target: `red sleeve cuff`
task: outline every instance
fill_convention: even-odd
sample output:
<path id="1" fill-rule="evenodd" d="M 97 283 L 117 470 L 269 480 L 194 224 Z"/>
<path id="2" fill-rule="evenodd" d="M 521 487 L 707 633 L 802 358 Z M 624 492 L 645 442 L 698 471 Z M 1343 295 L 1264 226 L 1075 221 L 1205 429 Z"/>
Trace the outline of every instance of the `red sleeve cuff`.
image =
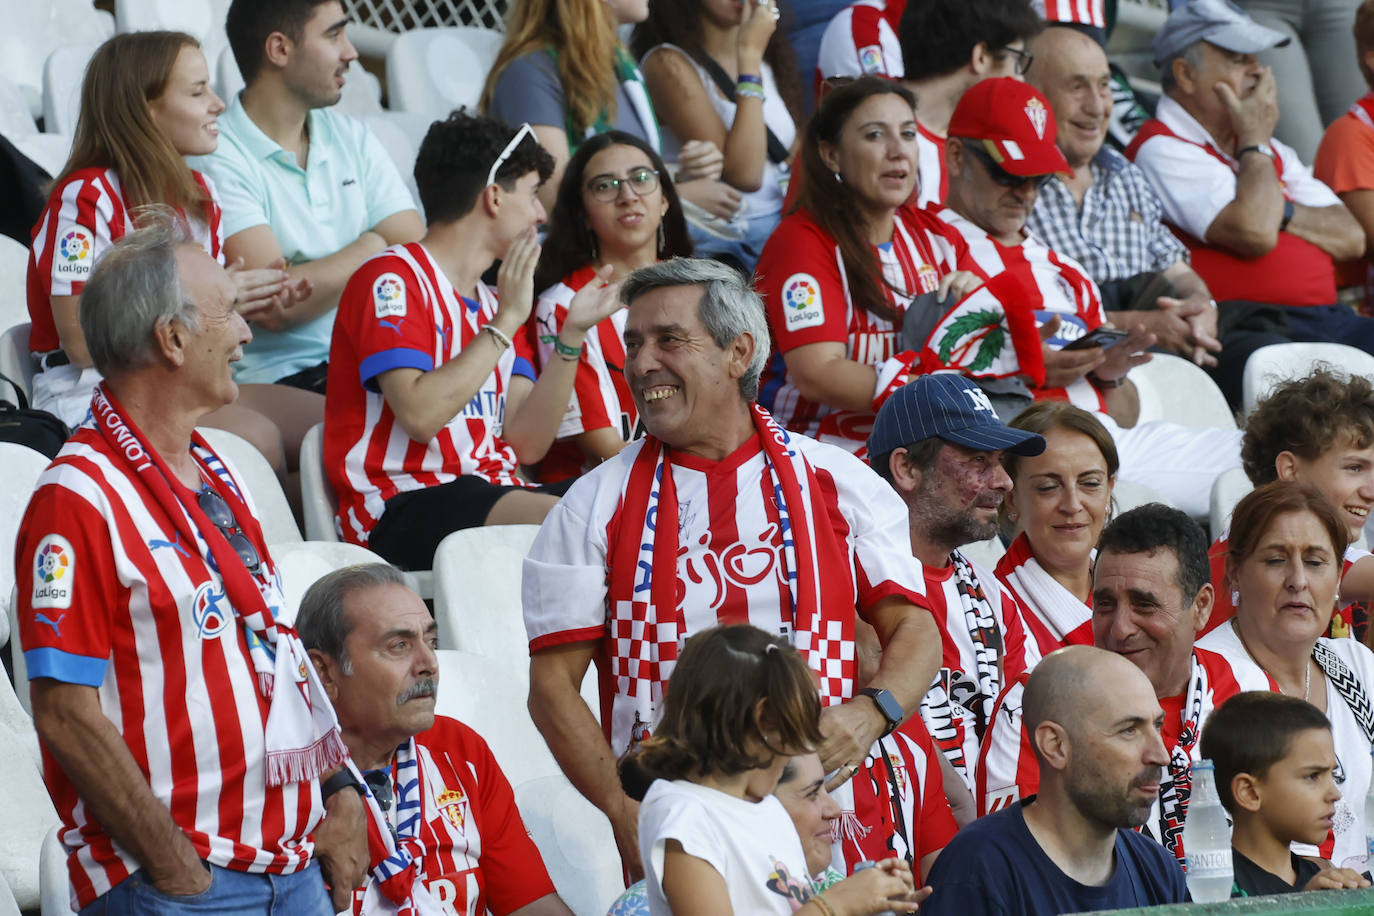
<path id="1" fill-rule="evenodd" d="M 606 635 L 605 625 L 589 627 L 572 630 L 559 631 L 538 637 L 530 641 L 529 648 L 531 655 L 542 650 L 577 642 L 600 642 Z"/>

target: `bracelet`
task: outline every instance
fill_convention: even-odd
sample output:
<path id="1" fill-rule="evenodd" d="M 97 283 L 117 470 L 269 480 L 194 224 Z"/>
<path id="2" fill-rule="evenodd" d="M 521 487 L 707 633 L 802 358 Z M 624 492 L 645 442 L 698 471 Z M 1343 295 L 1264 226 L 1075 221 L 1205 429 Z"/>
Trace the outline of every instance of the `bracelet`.
<path id="1" fill-rule="evenodd" d="M 362 784 L 355 778 L 352 772 L 346 766 L 341 768 L 321 784 L 321 795 L 322 801 L 328 800 L 332 795 L 346 788 L 351 788 L 357 791 L 360 796 L 365 795 L 366 791 Z"/>
<path id="2" fill-rule="evenodd" d="M 1089 372 L 1086 377 L 1096 387 L 1100 389 L 1115 389 L 1121 387 L 1125 381 L 1125 377 L 1109 380 L 1100 377 L 1094 372 Z"/>
<path id="3" fill-rule="evenodd" d="M 754 98 L 763 101 L 765 96 L 761 88 L 751 83 L 741 82 L 737 84 L 736 91 L 737 99 L 746 98 Z"/>
<path id="4" fill-rule="evenodd" d="M 553 346 L 556 353 L 565 360 L 570 361 L 578 361 L 583 351 L 583 347 L 573 347 L 566 344 L 562 341 L 560 337 L 555 335 L 552 339 Z"/>
<path id="5" fill-rule="evenodd" d="M 1283 215 L 1278 231 L 1284 232 L 1295 214 L 1295 207 L 1293 201 L 1285 197 Z"/>
<path id="6" fill-rule="evenodd" d="M 511 339 L 498 328 L 489 323 L 482 327 L 482 330 L 488 332 L 497 343 L 501 351 L 503 351 L 511 347 L 512 343 Z"/>
<path id="7" fill-rule="evenodd" d="M 825 916 L 837 916 L 835 911 L 824 897 L 822 893 L 818 893 L 809 898 L 819 905 Z"/>
<path id="8" fill-rule="evenodd" d="M 752 74 L 740 74 L 737 79 L 737 82 L 741 84 L 750 83 L 762 87 L 763 83 L 761 76 Z"/>

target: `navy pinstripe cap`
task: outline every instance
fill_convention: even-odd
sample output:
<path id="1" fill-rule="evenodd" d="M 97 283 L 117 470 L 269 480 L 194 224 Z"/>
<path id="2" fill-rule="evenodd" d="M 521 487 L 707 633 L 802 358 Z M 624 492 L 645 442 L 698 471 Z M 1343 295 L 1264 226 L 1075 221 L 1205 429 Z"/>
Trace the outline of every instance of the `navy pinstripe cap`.
<path id="1" fill-rule="evenodd" d="M 1041 435 L 1009 427 L 1001 423 L 987 395 L 971 380 L 957 373 L 940 372 L 921 376 L 898 390 L 884 403 L 877 415 L 868 442 L 868 456 L 872 459 L 929 438 L 936 437 L 976 450 L 993 451 L 1006 450 L 1022 456 L 1040 455 L 1045 449 L 1045 440 Z"/>

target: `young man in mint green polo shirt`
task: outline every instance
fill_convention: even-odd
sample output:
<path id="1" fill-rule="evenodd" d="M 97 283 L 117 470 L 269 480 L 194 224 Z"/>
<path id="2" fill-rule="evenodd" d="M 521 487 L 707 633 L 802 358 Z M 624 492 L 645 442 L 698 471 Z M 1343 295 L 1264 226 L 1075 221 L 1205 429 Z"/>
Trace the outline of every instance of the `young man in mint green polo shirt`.
<path id="1" fill-rule="evenodd" d="M 418 241 L 425 226 L 393 162 L 363 123 L 335 110 L 348 66 L 358 55 L 345 34 L 347 18 L 339 0 L 233 0 L 225 23 L 229 42 L 247 86 L 219 118 L 220 142 L 215 154 L 195 160 L 192 166 L 213 176 L 222 202 L 227 261 L 242 259 L 246 267 L 264 267 L 283 260 L 293 278 L 308 279 L 312 295 L 290 308 L 254 318 L 254 336 L 235 372 L 239 382 L 280 383 L 323 393 L 335 308 L 344 285 L 361 262 L 392 244 Z M 311 416 L 305 427 L 322 417 Z M 321 413 L 323 404 L 310 401 Z"/>

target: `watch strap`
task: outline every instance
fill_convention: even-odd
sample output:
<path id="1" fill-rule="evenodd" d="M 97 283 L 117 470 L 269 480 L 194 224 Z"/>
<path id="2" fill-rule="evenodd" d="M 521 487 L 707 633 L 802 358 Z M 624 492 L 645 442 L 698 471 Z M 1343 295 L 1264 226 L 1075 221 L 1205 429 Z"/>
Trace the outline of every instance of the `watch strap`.
<path id="1" fill-rule="evenodd" d="M 364 796 L 366 792 L 365 787 L 357 779 L 348 767 L 344 766 L 321 783 L 321 791 L 322 801 L 327 800 L 333 795 L 346 788 L 351 788 L 357 791 L 360 796 Z"/>
<path id="2" fill-rule="evenodd" d="M 864 688 L 857 692 L 873 700 L 878 710 L 888 723 L 882 734 L 883 738 L 889 735 L 900 725 L 904 718 L 904 713 L 893 695 L 887 689 L 873 688 Z"/>
<path id="3" fill-rule="evenodd" d="M 1294 216 L 1295 210 L 1295 206 L 1292 200 L 1285 198 L 1284 205 L 1283 214 L 1279 228 L 1280 232 L 1284 232 Z"/>
<path id="4" fill-rule="evenodd" d="M 1275 156 L 1271 146 L 1265 145 L 1252 144 L 1238 149 L 1235 156 L 1238 161 L 1245 153 L 1253 151 L 1261 154 L 1272 160 L 1276 157 Z"/>

